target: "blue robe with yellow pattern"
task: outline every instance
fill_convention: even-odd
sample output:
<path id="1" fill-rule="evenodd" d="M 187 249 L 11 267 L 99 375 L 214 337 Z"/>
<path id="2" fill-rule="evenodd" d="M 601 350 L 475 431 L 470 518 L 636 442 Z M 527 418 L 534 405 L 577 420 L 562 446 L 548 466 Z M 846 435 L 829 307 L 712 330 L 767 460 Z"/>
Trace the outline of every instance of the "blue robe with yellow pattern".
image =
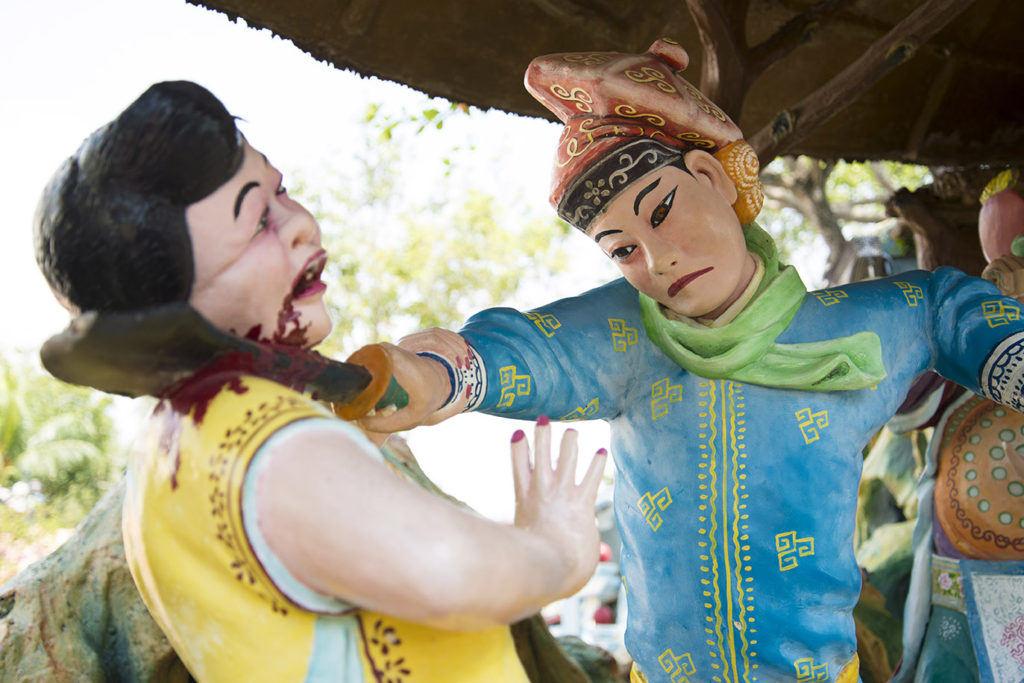
<path id="1" fill-rule="evenodd" d="M 894 414 L 914 379 L 928 369 L 1003 402 L 1020 405 L 1022 322 L 1018 302 L 1000 296 L 993 285 L 949 268 L 807 293 L 798 312 L 777 343 L 823 341 L 870 329 L 880 336 L 887 377 L 875 386 L 854 391 L 820 392 L 781 389 L 698 377 L 679 367 L 649 341 L 642 326 L 636 291 L 624 279 L 525 313 L 506 308 L 490 309 L 471 318 L 461 332 L 481 358 L 488 385 L 477 409 L 514 418 L 604 419 L 610 422 L 616 467 L 615 508 L 622 541 L 621 567 L 628 603 L 627 648 L 637 664 L 636 678 L 651 681 L 857 681 L 856 640 L 852 610 L 859 596 L 860 576 L 853 549 L 854 520 L 862 450 L 874 433 Z"/>

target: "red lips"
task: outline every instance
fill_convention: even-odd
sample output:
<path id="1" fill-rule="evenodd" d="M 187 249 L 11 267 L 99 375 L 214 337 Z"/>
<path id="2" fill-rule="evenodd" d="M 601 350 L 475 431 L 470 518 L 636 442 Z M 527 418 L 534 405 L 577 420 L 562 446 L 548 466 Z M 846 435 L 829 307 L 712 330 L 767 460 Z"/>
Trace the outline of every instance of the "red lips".
<path id="1" fill-rule="evenodd" d="M 669 298 L 673 297 L 691 282 L 702 275 L 713 270 L 713 267 L 708 267 L 706 268 L 692 272 L 676 280 L 668 289 L 667 293 Z"/>

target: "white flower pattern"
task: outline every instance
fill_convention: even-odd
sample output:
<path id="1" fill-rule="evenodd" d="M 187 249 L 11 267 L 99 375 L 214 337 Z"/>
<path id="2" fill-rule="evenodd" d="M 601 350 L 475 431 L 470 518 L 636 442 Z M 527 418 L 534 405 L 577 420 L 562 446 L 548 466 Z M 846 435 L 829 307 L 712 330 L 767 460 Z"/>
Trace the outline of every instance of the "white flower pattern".
<path id="1" fill-rule="evenodd" d="M 600 179 L 595 183 L 589 179 L 585 183 L 586 191 L 583 196 L 584 201 L 591 201 L 594 206 L 600 205 L 602 199 L 608 197 L 611 193 L 609 188 L 605 187 L 606 184 L 604 179 Z"/>
<path id="2" fill-rule="evenodd" d="M 939 632 L 940 638 L 946 641 L 951 641 L 960 637 L 962 629 L 960 624 L 956 620 L 951 618 L 948 616 L 943 616 L 939 628 Z"/>

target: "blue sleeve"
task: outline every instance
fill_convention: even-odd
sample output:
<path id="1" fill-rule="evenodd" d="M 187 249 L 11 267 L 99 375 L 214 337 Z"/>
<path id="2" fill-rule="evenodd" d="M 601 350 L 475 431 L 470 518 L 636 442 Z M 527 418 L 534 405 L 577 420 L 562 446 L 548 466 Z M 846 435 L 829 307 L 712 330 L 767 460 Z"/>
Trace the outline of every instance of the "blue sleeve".
<path id="1" fill-rule="evenodd" d="M 610 418 L 619 413 L 645 336 L 641 325 L 636 291 L 623 280 L 618 280 L 575 297 L 560 300 L 528 312 L 505 308 L 490 309 L 473 316 L 460 332 L 481 358 L 486 374 L 486 391 L 478 410 L 507 417 L 531 419 L 543 413 L 554 419 L 568 420 Z"/>
<path id="2" fill-rule="evenodd" d="M 932 300 L 933 328 L 935 343 L 935 369 L 946 378 L 1018 410 L 1024 406 L 1021 399 L 1024 374 L 1024 321 L 1021 317 L 1021 305 L 1016 300 L 1002 296 L 993 284 L 982 279 L 968 276 L 953 268 L 939 268 L 932 275 L 929 289 Z"/>

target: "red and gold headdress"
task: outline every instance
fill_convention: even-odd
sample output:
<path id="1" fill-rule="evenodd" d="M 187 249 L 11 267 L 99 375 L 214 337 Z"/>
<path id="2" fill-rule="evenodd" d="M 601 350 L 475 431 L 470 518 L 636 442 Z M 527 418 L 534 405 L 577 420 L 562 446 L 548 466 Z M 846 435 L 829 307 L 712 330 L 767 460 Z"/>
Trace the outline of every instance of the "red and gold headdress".
<path id="1" fill-rule="evenodd" d="M 679 75 L 690 61 L 684 48 L 666 38 L 655 42 L 644 55 L 607 52 L 553 54 L 533 59 L 526 72 L 525 81 L 527 90 L 566 124 L 558 146 L 550 200 L 562 218 L 584 231 L 618 194 L 637 179 L 654 170 L 678 162 L 685 153 L 694 149 L 705 150 L 718 158 L 738 189 L 738 198 L 733 207 L 742 224 L 755 220 L 763 202 L 763 192 L 758 178 L 759 166 L 756 154 L 742 138 L 742 133 L 724 112 Z"/>

